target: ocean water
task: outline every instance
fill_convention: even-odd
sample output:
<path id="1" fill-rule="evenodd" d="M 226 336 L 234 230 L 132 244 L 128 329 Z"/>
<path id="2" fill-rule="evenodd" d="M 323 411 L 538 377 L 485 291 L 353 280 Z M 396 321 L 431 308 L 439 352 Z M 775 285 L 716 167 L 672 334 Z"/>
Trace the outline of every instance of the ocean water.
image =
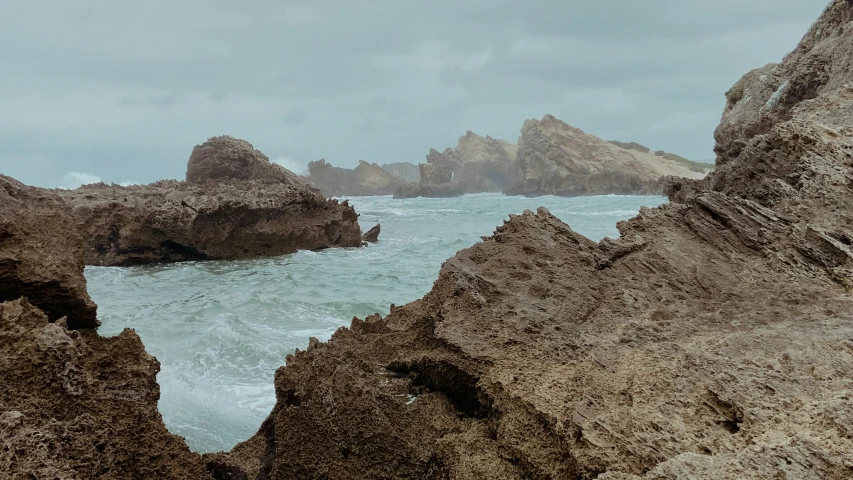
<path id="1" fill-rule="evenodd" d="M 390 197 L 351 197 L 364 231 L 381 222 L 380 242 L 365 248 L 302 252 L 282 257 L 244 261 L 197 262 L 131 268 L 87 267 L 88 290 L 99 307 L 102 335 L 115 335 L 125 328 L 134 328 L 144 341 L 147 351 L 158 358 L 163 368 L 157 377 L 162 389 L 159 408 L 169 430 L 186 438 L 191 449 L 201 452 L 225 451 L 254 434 L 274 405 L 273 374 L 292 350 L 306 348 L 310 336 L 326 341 L 337 328 L 349 325 L 353 315 L 362 318 L 373 313 L 388 314 L 390 303 L 401 305 L 422 297 L 431 288 L 443 261 L 490 234 L 509 216 L 543 205 L 577 231 L 594 240 L 617 236 L 616 222 L 633 217 L 641 206 L 658 206 L 667 200 L 660 196 L 538 197 L 506 197 L 499 194 L 477 194 L 460 198 L 395 200 Z"/>

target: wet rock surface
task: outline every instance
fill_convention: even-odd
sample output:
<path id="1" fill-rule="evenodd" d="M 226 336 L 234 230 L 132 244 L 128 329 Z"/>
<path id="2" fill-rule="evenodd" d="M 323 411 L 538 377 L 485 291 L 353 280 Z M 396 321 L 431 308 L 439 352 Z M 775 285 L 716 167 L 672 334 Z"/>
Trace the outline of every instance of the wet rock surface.
<path id="1" fill-rule="evenodd" d="M 366 242 L 373 243 L 378 242 L 378 238 L 381 231 L 381 225 L 377 224 L 369 230 L 362 235 L 362 240 Z"/>
<path id="2" fill-rule="evenodd" d="M 668 185 L 672 204 L 641 211 L 636 218 L 619 224 L 621 239 L 591 242 L 543 209 L 510 218 L 493 236 L 447 260 L 431 292 L 420 300 L 392 310 L 388 316 L 355 320 L 325 343 L 312 340 L 306 350 L 289 357 L 275 377 L 277 405 L 257 435 L 218 460 L 239 465 L 258 478 L 445 478 L 756 479 L 772 478 L 841 479 L 853 477 L 853 382 L 847 373 L 853 366 L 853 311 L 850 226 L 853 221 L 853 128 L 853 89 L 840 85 L 797 103 L 758 134 L 736 129 L 741 147 L 704 181 L 676 180 Z M 849 44 L 853 4 L 835 0 L 795 52 Z M 789 67 L 799 72 L 814 63 Z"/>
<path id="3" fill-rule="evenodd" d="M 667 176 L 676 176 L 697 179 L 704 177 L 704 172 L 696 172 L 684 163 L 639 150 L 629 150 L 586 133 L 561 121 L 549 114 L 539 120 L 527 120 L 522 128 L 516 163 L 519 170 L 518 181 L 504 190 L 504 194 L 519 195 L 551 195 L 570 196 L 610 194 L 643 195 L 661 194 L 665 183 L 662 179 Z"/>

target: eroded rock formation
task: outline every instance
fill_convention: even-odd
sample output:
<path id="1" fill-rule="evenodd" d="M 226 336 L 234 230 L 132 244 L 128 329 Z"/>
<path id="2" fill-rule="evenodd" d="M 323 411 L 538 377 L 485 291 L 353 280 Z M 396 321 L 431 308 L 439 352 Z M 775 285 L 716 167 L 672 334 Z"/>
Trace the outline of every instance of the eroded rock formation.
<path id="1" fill-rule="evenodd" d="M 420 174 L 418 165 L 406 162 L 398 162 L 400 163 L 383 164 L 381 168 L 395 177 L 405 181 L 406 182 L 419 182 L 420 178 Z"/>
<path id="2" fill-rule="evenodd" d="M 0 177 L 0 396 L 0 478 L 127 479 L 162 478 L 210 479 L 200 456 L 190 452 L 183 439 L 167 432 L 157 408 L 159 389 L 155 379 L 160 363 L 145 352 L 139 337 L 130 329 L 115 337 L 103 338 L 94 330 L 99 324 L 83 278 L 83 242 L 75 230 L 68 209 L 54 192 L 25 186 L 7 177 Z"/>
<path id="3" fill-rule="evenodd" d="M 381 224 L 377 224 L 369 230 L 362 235 L 362 240 L 366 242 L 373 243 L 378 242 L 378 238 L 381 231 Z"/>
<path id="4" fill-rule="evenodd" d="M 614 194 L 661 194 L 664 186 L 663 177 L 676 176 L 696 179 L 704 177 L 704 173 L 697 172 L 681 162 L 638 150 L 628 150 L 584 132 L 561 121 L 549 114 L 539 120 L 527 120 L 522 128 L 516 164 L 520 170 L 518 182 L 503 191 L 507 194 L 530 195 L 546 194 L 568 196 Z"/>
<path id="5" fill-rule="evenodd" d="M 73 211 L 72 223 L 83 238 L 86 264 L 121 266 L 195 260 L 239 259 L 289 254 L 301 249 L 315 250 L 333 247 L 353 247 L 361 245 L 361 234 L 354 209 L 346 203 L 326 199 L 320 192 L 308 186 L 289 171 L 275 164 L 245 141 L 225 136 L 213 138 L 194 148 L 188 163 L 187 182 L 166 180 L 143 186 L 89 185 L 70 191 L 55 191 Z"/>
<path id="6" fill-rule="evenodd" d="M 59 193 L 73 209 L 73 216 L 77 229 L 85 240 L 85 262 L 90 265 L 129 265 L 196 260 L 236 259 L 283 255 L 302 249 L 314 250 L 332 247 L 352 247 L 361 245 L 361 234 L 354 209 L 348 204 L 330 200 L 300 184 L 254 181 L 221 181 L 196 185 L 173 181 L 162 181 L 146 186 L 91 185 Z"/>
<path id="7" fill-rule="evenodd" d="M 484 137 L 468 131 L 464 136 L 460 137 L 457 146 L 453 148 L 447 148 L 442 154 L 432 148 L 427 156 L 427 163 L 447 166 L 451 168 L 455 180 L 468 186 L 466 193 L 487 192 L 499 192 L 518 180 L 518 168 L 516 162 L 518 146 L 502 140 L 493 138 L 488 136 Z"/>
<path id="8" fill-rule="evenodd" d="M 294 185 L 303 183 L 298 176 L 281 166 L 270 162 L 269 158 L 246 141 L 225 135 L 227 136 L 212 137 L 202 144 L 194 147 L 188 162 L 186 176 L 186 182 L 192 184 L 203 183 L 208 180 L 216 182 L 224 180 L 253 180 L 263 182 L 281 183 Z"/>
<path id="9" fill-rule="evenodd" d="M 675 161 L 683 164 L 693 171 L 702 174 L 710 173 L 714 168 L 714 164 L 692 161 L 679 155 L 663 151 L 664 150 L 658 150 L 653 152 L 656 156 L 662 157 L 665 159 Z M 636 142 L 623 142 L 612 140 L 609 142 L 626 150 L 636 150 L 645 153 L 652 153 L 651 149 Z"/>
<path id="10" fill-rule="evenodd" d="M 636 218 L 619 224 L 621 239 L 591 242 L 542 209 L 511 217 L 493 236 L 446 261 L 431 292 L 421 300 L 391 310 L 390 316 L 356 319 L 325 344 L 312 339 L 307 350 L 289 357 L 275 377 L 277 404 L 257 435 L 217 461 L 237 465 L 256 478 L 593 478 L 605 480 L 674 479 L 845 479 L 853 477 L 853 380 L 853 302 L 848 291 L 853 281 L 850 226 L 853 222 L 853 89 L 843 84 L 853 52 L 853 3 L 836 0 L 781 66 L 792 86 L 818 66 L 825 86 L 789 105 L 785 116 L 763 115 L 760 129 L 730 123 L 738 102 L 729 106 L 718 133 L 719 169 L 704 181 L 677 180 L 669 186 L 672 203 L 655 209 L 643 209 Z M 552 119 L 531 125 L 534 140 L 549 140 Z M 819 52 L 832 52 L 827 64 L 802 59 Z"/>
<path id="11" fill-rule="evenodd" d="M 354 196 L 392 195 L 405 181 L 390 174 L 377 164 L 360 160 L 358 166 L 354 169 L 336 168 L 322 159 L 318 161 L 309 163 L 309 179 L 310 183 L 328 197 L 349 195 Z"/>
<path id="12" fill-rule="evenodd" d="M 456 181 L 453 177 L 453 171 L 451 167 L 433 163 L 419 163 L 420 175 L 420 181 L 417 183 L 410 183 L 403 185 L 396 190 L 394 194 L 394 198 L 398 199 L 424 197 L 441 198 L 460 196 L 468 192 L 468 184 L 463 182 Z"/>
<path id="13" fill-rule="evenodd" d="M 96 306 L 89 297 L 83 272 L 83 243 L 65 206 L 57 195 L 49 191 L 27 186 L 9 177 L 0 175 L 0 302 L 26 297 L 35 305 L 45 312 L 52 322 L 67 315 L 69 328 L 96 328 L 99 324 L 96 315 Z"/>

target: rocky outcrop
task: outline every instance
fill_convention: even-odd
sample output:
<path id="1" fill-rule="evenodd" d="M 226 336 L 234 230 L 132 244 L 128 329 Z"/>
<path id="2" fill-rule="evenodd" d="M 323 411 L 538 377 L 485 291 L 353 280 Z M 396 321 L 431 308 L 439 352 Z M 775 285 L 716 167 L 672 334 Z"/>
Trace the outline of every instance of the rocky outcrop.
<path id="1" fill-rule="evenodd" d="M 246 141 L 228 136 L 211 137 L 205 143 L 194 147 L 188 162 L 186 176 L 186 182 L 192 184 L 199 184 L 209 180 L 216 182 L 223 180 L 250 180 L 265 182 L 281 183 L 291 185 L 299 185 L 303 183 L 298 176 L 281 166 L 270 162 L 269 158 Z"/>
<path id="2" fill-rule="evenodd" d="M 453 179 L 453 169 L 447 166 L 427 163 L 427 164 L 419 164 L 421 183 L 429 184 L 442 184 L 451 182 Z"/>
<path id="3" fill-rule="evenodd" d="M 853 307 L 848 290 L 853 283 L 853 251 L 848 227 L 853 223 L 853 89 L 838 83 L 834 73 L 847 76 L 847 50 L 838 50 L 827 67 L 810 61 L 786 67 L 801 77 L 817 66 L 830 77 L 817 96 L 787 107 L 789 113 L 756 130 L 732 128 L 727 115 L 717 135 L 723 142 L 718 170 L 703 181 L 677 180 L 669 187 L 672 203 L 655 209 L 643 209 L 637 217 L 618 225 L 622 237 L 592 243 L 543 209 L 510 218 L 493 236 L 447 260 L 429 295 L 381 317 L 355 319 L 325 344 L 312 339 L 306 351 L 297 351 L 275 375 L 277 405 L 256 436 L 218 461 L 244 466 L 250 478 L 378 478 L 596 478 L 604 480 L 674 479 L 846 479 L 853 476 L 853 386 L 848 375 L 853 365 Z M 851 45 L 853 3 L 836 0 L 786 63 L 833 46 Z M 560 151 L 568 147 L 550 138 L 553 120 L 547 118 L 530 133 Z"/>
<path id="4" fill-rule="evenodd" d="M 52 322 L 67 316 L 67 326 L 72 329 L 97 327 L 96 306 L 89 297 L 83 272 L 83 241 L 75 231 L 73 222 L 60 198 L 52 192 L 27 186 L 11 178 L 0 175 L 0 302 L 13 300 L 24 297 L 43 311 Z"/>
<path id="5" fill-rule="evenodd" d="M 407 182 L 392 175 L 375 163 L 371 164 L 363 160 L 359 160 L 359 165 L 354 169 L 336 168 L 322 159 L 308 164 L 310 183 L 328 197 L 337 196 L 358 196 L 391 195 L 402 185 Z"/>
<path id="6" fill-rule="evenodd" d="M 540 120 L 527 120 L 522 129 L 517 158 L 517 164 L 520 171 L 518 182 L 504 190 L 505 194 L 522 195 L 541 195 L 545 194 L 567 196 L 614 194 L 660 194 L 663 190 L 663 177 L 676 176 L 696 179 L 704 177 L 704 173 L 697 172 L 681 162 L 637 150 L 628 150 L 588 134 L 557 119 L 549 114 Z"/>
<path id="7" fill-rule="evenodd" d="M 188 163 L 186 182 L 166 180 L 144 186 L 88 185 L 72 191 L 55 191 L 72 210 L 71 222 L 83 239 L 85 264 L 119 266 L 198 260 L 228 260 L 283 255 L 302 249 L 316 250 L 334 247 L 353 247 L 361 245 L 361 234 L 354 209 L 346 203 L 326 199 L 320 192 L 308 186 L 289 171 L 273 164 L 246 141 L 225 136 L 213 138 L 194 148 Z"/>
<path id="8" fill-rule="evenodd" d="M 210 479 L 201 457 L 191 452 L 182 438 L 167 432 L 157 408 L 159 389 L 155 377 L 160 368 L 158 361 L 146 353 L 138 336 L 129 328 L 116 337 L 103 338 L 94 331 L 70 330 L 64 321 L 50 323 L 48 315 L 24 299 L 0 303 L 0 369 L 4 373 L 0 386 L 0 478 L 87 478 L 130 479 L 157 478 Z M 69 316 L 74 312 L 75 304 L 68 304 L 65 311 Z M 68 252 L 45 250 L 50 256 Z M 82 276 L 82 263 L 76 273 Z"/>
<path id="9" fill-rule="evenodd" d="M 362 240 L 365 242 L 374 243 L 378 242 L 378 238 L 381 231 L 381 224 L 378 224 L 366 232 L 362 236 Z"/>
<path id="10" fill-rule="evenodd" d="M 85 240 L 85 262 L 90 265 L 130 265 L 197 260 L 239 259 L 283 255 L 302 249 L 315 250 L 333 247 L 353 247 L 361 245 L 361 234 L 354 209 L 346 203 L 329 200 L 301 185 L 254 181 L 222 181 L 195 185 L 174 181 L 162 181 L 146 186 L 91 185 L 59 193 L 71 207 L 77 230 Z"/>
<path id="11" fill-rule="evenodd" d="M 420 176 L 419 167 L 414 164 L 406 162 L 398 162 L 400 163 L 383 164 L 381 168 L 395 177 L 407 182 L 420 182 Z"/>
<path id="12" fill-rule="evenodd" d="M 665 159 L 675 161 L 681 163 L 687 167 L 692 171 L 702 174 L 710 173 L 714 168 L 714 164 L 693 161 L 681 156 L 661 150 L 658 150 L 653 152 L 656 156 L 662 157 Z M 635 142 L 628 142 L 628 143 L 612 140 L 609 142 L 624 149 L 639 151 L 645 153 L 649 153 L 652 151 L 647 147 Z"/>
<path id="13" fill-rule="evenodd" d="M 460 196 L 468 192 L 468 184 L 453 179 L 453 171 L 450 167 L 443 165 L 431 163 L 423 163 L 419 165 L 421 180 L 417 183 L 410 183 L 403 185 L 396 190 L 394 194 L 394 198 L 399 199 L 423 197 L 443 198 Z"/>
<path id="14" fill-rule="evenodd" d="M 483 137 L 468 130 L 464 136 L 460 137 L 457 146 L 453 148 L 447 148 L 442 154 L 432 148 L 427 156 L 427 163 L 447 166 L 452 169 L 453 178 L 463 184 L 467 185 L 467 193 L 488 192 L 499 192 L 518 180 L 518 169 L 516 165 L 517 145 L 487 136 Z"/>
<path id="15" fill-rule="evenodd" d="M 156 478 L 211 479 L 200 456 L 190 452 L 183 439 L 167 432 L 157 408 L 159 389 L 155 378 L 160 366 L 156 359 L 146 353 L 138 336 L 131 329 L 109 338 L 98 336 L 95 307 L 86 292 L 82 240 L 75 231 L 69 210 L 54 192 L 25 186 L 7 177 L 0 177 L 0 372 L 0 478 L 129 479 Z"/>

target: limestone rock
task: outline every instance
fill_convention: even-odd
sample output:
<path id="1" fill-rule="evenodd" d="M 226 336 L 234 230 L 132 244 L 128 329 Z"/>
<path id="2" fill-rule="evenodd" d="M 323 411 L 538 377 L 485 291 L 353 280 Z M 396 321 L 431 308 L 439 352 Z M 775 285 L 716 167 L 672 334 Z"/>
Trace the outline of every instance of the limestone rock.
<path id="1" fill-rule="evenodd" d="M 181 437 L 168 433 L 157 409 L 159 390 L 155 377 L 160 368 L 158 361 L 146 353 L 138 336 L 129 328 L 116 337 L 104 338 L 92 330 L 73 331 L 57 323 L 49 323 L 47 315 L 24 299 L 0 303 L 0 370 L 4 373 L 0 386 L 0 478 L 88 478 L 123 479 L 159 478 L 210 479 L 200 456 L 191 452 Z"/>
<path id="2" fill-rule="evenodd" d="M 432 163 L 421 163 L 419 166 L 421 180 L 417 183 L 410 183 L 403 185 L 396 190 L 394 194 L 394 198 L 398 199 L 424 197 L 439 198 L 455 197 L 460 196 L 468 192 L 468 184 L 453 179 L 453 170 L 448 166 Z"/>
<path id="3" fill-rule="evenodd" d="M 612 194 L 660 194 L 663 190 L 663 177 L 676 176 L 697 179 L 704 177 L 704 173 L 692 171 L 690 167 L 678 161 L 637 150 L 627 150 L 569 125 L 547 114 L 540 120 L 527 120 L 522 128 L 517 159 L 520 181 L 503 191 L 508 194 L 535 195 L 546 194 L 568 196 Z"/>
<path id="4" fill-rule="evenodd" d="M 211 138 L 203 144 L 194 147 L 188 162 L 186 176 L 186 182 L 192 184 L 199 184 L 209 180 L 213 181 L 232 180 L 251 180 L 266 182 L 284 183 L 289 185 L 302 184 L 297 175 L 281 166 L 270 162 L 269 158 L 246 141 L 225 135 Z"/>
<path id="5" fill-rule="evenodd" d="M 442 154 L 432 148 L 427 156 L 427 163 L 447 166 L 452 169 L 454 179 L 461 183 L 467 185 L 467 193 L 488 192 L 498 192 L 515 182 L 518 178 L 518 169 L 516 163 L 516 158 L 518 146 L 505 141 L 487 136 L 483 137 L 468 130 L 464 136 L 460 137 L 457 146 L 453 148 L 447 148 Z"/>
<path id="6" fill-rule="evenodd" d="M 277 404 L 259 434 L 220 459 L 241 466 L 251 451 L 259 478 L 592 478 L 614 480 L 803 478 L 840 480 L 853 477 L 853 306 L 849 291 L 853 281 L 850 227 L 853 223 L 853 89 L 836 81 L 848 74 L 845 46 L 853 45 L 853 2 L 836 0 L 780 69 L 808 79 L 812 68 L 829 75 L 816 97 L 800 100 L 758 133 L 723 122 L 721 146 L 726 158 L 706 180 L 673 179 L 668 188 L 672 202 L 617 225 L 622 237 L 594 242 L 576 233 L 544 209 L 509 218 L 492 236 L 445 262 L 431 292 L 421 300 L 363 320 L 356 318 L 327 343 L 312 342 L 308 349 L 289 357 L 275 377 Z M 530 165 L 548 162 L 548 148 L 570 153 L 581 136 L 547 118 L 533 125 L 521 147 Z M 804 54 L 839 47 L 829 64 L 799 61 Z M 606 148 L 586 138 L 586 152 Z M 655 168 L 641 162 L 638 174 Z"/>
<path id="7" fill-rule="evenodd" d="M 453 178 L 453 172 L 452 168 L 443 165 L 426 163 L 427 164 L 419 164 L 421 183 L 429 184 L 442 184 L 451 182 Z"/>
<path id="8" fill-rule="evenodd" d="M 146 186 L 91 185 L 60 193 L 72 210 L 77 229 L 85 240 L 85 262 L 90 265 L 133 265 L 194 260 L 238 259 L 284 255 L 301 249 L 315 250 L 333 247 L 353 247 L 361 245 L 361 232 L 354 209 L 346 203 L 326 199 L 303 185 L 274 182 L 222 180 L 196 185 L 173 181 L 162 181 Z"/>
<path id="9" fill-rule="evenodd" d="M 310 183 L 328 197 L 349 195 L 356 196 L 392 195 L 397 188 L 407 182 L 390 174 L 377 164 L 360 160 L 358 166 L 354 169 L 336 168 L 322 159 L 309 164 L 309 178 Z"/>
<path id="10" fill-rule="evenodd" d="M 88 295 L 83 270 L 83 241 L 75 229 L 72 217 L 59 197 L 50 191 L 27 186 L 9 177 L 0 175 L 0 302 L 14 300 L 23 296 L 46 313 L 51 322 L 66 316 L 69 328 L 96 328 L 99 324 L 96 315 L 97 308 Z"/>

